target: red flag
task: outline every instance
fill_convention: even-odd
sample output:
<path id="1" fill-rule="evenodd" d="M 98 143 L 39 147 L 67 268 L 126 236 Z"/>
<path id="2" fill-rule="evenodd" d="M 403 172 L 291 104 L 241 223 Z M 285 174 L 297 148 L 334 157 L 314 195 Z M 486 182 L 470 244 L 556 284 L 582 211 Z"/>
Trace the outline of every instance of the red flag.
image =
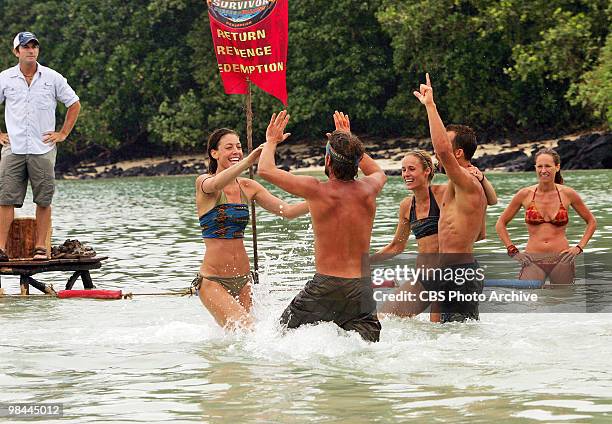
<path id="1" fill-rule="evenodd" d="M 286 72 L 288 41 L 288 0 L 207 0 L 212 36 L 220 73 L 227 94 L 247 94 L 249 80 L 268 93 L 276 97 L 287 106 Z"/>

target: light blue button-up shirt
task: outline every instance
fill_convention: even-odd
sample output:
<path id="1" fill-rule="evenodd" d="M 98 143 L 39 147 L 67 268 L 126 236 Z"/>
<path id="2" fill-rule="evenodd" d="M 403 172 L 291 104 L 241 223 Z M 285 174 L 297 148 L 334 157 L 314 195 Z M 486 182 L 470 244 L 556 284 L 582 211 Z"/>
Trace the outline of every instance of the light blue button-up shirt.
<path id="1" fill-rule="evenodd" d="M 46 144 L 42 141 L 44 133 L 56 131 L 55 113 L 57 101 L 61 101 L 67 108 L 79 100 L 79 98 L 62 75 L 51 69 L 38 64 L 37 70 L 29 87 L 18 65 L 0 73 L 0 103 L 5 102 L 5 121 L 12 154 L 45 154 L 54 148 L 54 143 Z"/>

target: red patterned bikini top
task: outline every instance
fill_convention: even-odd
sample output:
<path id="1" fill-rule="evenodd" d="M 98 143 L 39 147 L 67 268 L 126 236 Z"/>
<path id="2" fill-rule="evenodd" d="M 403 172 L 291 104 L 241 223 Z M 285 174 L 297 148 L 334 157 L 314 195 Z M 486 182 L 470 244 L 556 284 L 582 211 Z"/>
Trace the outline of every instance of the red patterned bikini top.
<path id="1" fill-rule="evenodd" d="M 537 190 L 537 186 L 534 192 L 532 200 L 530 204 L 525 213 L 525 223 L 532 225 L 539 225 L 544 223 L 548 223 L 557 226 L 564 226 L 568 224 L 569 220 L 568 211 L 564 206 L 560 196 L 559 189 L 555 186 L 560 202 L 560 206 L 557 213 L 553 219 L 547 222 L 537 209 L 535 202 L 535 198 Z"/>

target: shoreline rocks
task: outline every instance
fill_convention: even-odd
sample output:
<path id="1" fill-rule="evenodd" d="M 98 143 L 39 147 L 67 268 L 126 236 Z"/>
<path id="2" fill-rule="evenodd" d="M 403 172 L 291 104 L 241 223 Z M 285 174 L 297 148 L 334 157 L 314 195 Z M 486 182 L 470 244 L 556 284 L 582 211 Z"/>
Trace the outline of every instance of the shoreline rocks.
<path id="1" fill-rule="evenodd" d="M 563 139 L 558 140 L 557 145 L 554 149 L 561 156 L 561 168 L 566 170 L 591 169 L 612 169 L 612 133 L 606 133 L 592 133 L 581 136 L 573 140 Z M 484 155 L 471 161 L 482 170 L 496 169 L 508 172 L 532 171 L 535 165 L 535 154 L 544 146 L 533 142 L 529 156 L 522 150 L 500 153 L 496 155 Z"/>
<path id="2" fill-rule="evenodd" d="M 510 172 L 532 171 L 535 163 L 534 155 L 541 147 L 552 146 L 561 155 L 562 169 L 612 169 L 612 132 L 583 134 L 571 140 L 566 138 L 545 141 L 541 140 L 520 145 L 507 141 L 504 145 L 498 140 L 481 145 L 480 150 L 486 152 L 481 156 L 474 158 L 472 162 L 483 171 L 494 170 Z M 198 175 L 207 172 L 204 156 L 192 155 L 173 159 L 166 158 L 120 162 L 113 164 L 90 163 L 78 164 L 63 172 L 56 170 L 56 178 L 61 179 L 85 179 L 188 175 Z M 399 161 L 407 151 L 415 149 L 431 150 L 431 142 L 427 139 L 365 139 L 366 149 L 373 158 L 380 161 L 388 175 L 401 175 Z M 317 141 L 305 141 L 299 144 L 279 146 L 276 162 L 281 169 L 287 170 L 306 169 L 323 166 L 324 162 L 322 142 Z"/>
<path id="3" fill-rule="evenodd" d="M 85 167 L 80 167 L 62 174 L 57 179 L 92 179 L 107 178 L 130 177 L 166 176 L 183 175 L 198 175 L 206 172 L 207 168 L 200 163 L 191 163 L 186 160 L 167 160 L 151 166 L 144 165 L 127 167 L 124 169 L 121 165 L 115 164 L 105 167 L 99 172 L 96 167 L 91 166 Z"/>

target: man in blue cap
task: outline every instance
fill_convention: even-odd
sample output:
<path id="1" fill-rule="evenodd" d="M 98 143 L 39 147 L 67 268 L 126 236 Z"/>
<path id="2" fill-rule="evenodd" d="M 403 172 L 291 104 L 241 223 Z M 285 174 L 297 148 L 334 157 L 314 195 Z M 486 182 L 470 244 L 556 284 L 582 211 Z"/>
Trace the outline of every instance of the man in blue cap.
<path id="1" fill-rule="evenodd" d="M 56 144 L 65 141 L 76 123 L 80 110 L 79 98 L 63 76 L 57 72 L 38 63 L 39 42 L 35 34 L 28 32 L 21 32 L 13 39 L 13 52 L 18 59 L 18 64 L 0 73 L 0 103 L 5 102 L 5 115 L 6 133 L 0 127 L 0 145 L 2 146 L 0 164 L 0 262 L 8 260 L 5 250 L 10 227 L 14 217 L 14 207 L 21 207 L 26 194 L 27 182 L 31 183 L 36 210 L 37 230 L 33 258 L 37 260 L 49 259 L 45 240 L 50 227 L 51 217 L 51 203 L 55 186 L 55 177 L 54 170 L 56 155 Z M 56 131 L 55 111 L 58 100 L 68 108 L 62 129 Z"/>

